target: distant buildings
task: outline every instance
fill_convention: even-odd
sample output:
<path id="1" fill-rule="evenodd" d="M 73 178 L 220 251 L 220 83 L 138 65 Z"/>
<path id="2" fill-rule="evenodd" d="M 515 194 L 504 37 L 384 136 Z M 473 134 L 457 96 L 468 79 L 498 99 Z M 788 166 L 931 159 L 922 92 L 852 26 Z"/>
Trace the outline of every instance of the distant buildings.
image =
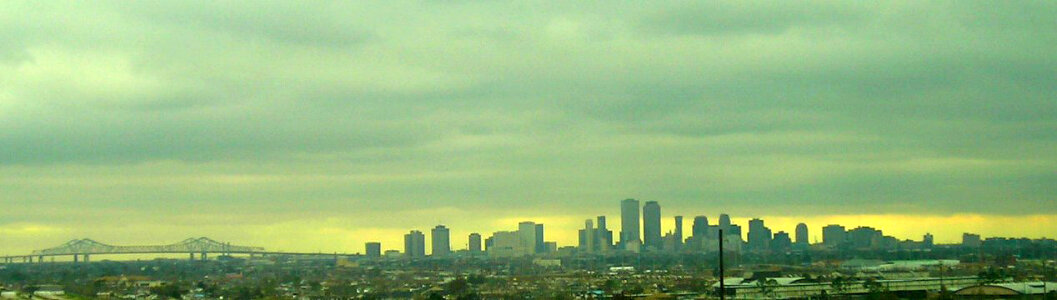
<path id="1" fill-rule="evenodd" d="M 809 244 L 808 227 L 805 223 L 800 223 L 796 225 L 795 234 L 795 244 L 802 246 L 805 246 Z"/>
<path id="2" fill-rule="evenodd" d="M 613 245 L 613 235 L 612 231 L 607 228 L 606 216 L 598 216 L 596 226 L 596 238 L 598 241 L 598 250 L 604 252 L 608 251 Z"/>
<path id="3" fill-rule="evenodd" d="M 626 249 L 629 244 L 634 243 L 641 244 L 639 217 L 639 201 L 634 199 L 626 199 L 621 202 L 621 226 L 620 239 L 619 241 L 622 248 Z"/>
<path id="4" fill-rule="evenodd" d="M 768 250 L 770 247 L 770 243 L 772 239 L 772 235 L 771 230 L 764 225 L 764 221 L 757 218 L 755 218 L 749 221 L 748 244 L 748 249 L 754 251 L 759 251 Z"/>
<path id="5" fill-rule="evenodd" d="M 675 229 L 673 235 L 674 235 L 675 245 L 676 245 L 674 250 L 679 251 L 681 250 L 683 242 L 683 216 L 674 216 L 675 225 Z"/>
<path id="6" fill-rule="evenodd" d="M 421 231 L 413 230 L 404 236 L 404 242 L 405 256 L 411 258 L 420 258 L 425 256 L 425 236 Z"/>
<path id="7" fill-rule="evenodd" d="M 608 255 L 626 253 L 638 253 L 642 251 L 676 253 L 717 251 L 721 237 L 726 252 L 739 252 L 743 249 L 755 252 L 785 252 L 912 249 L 928 249 L 934 247 L 934 236 L 925 233 L 921 241 L 901 240 L 883 234 L 881 230 L 871 227 L 862 226 L 847 230 L 844 226 L 833 224 L 822 227 L 822 247 L 812 247 L 807 224 L 797 223 L 793 232 L 781 231 L 773 232 L 761 219 L 755 218 L 748 221 L 747 239 L 743 239 L 741 226 L 731 223 L 730 215 L 720 214 L 716 225 L 709 224 L 708 216 L 694 216 L 689 232 L 684 235 L 683 216 L 673 216 L 673 229 L 661 236 L 661 211 L 658 201 L 646 201 L 641 210 L 636 199 L 626 199 L 621 201 L 621 242 L 614 244 L 614 233 L 607 226 L 606 215 L 584 220 L 584 227 L 579 230 L 578 247 L 558 247 L 557 243 L 545 241 L 544 226 L 531 221 L 519 222 L 516 231 L 497 231 L 483 241 L 481 234 L 471 233 L 468 238 L 467 250 L 458 255 L 475 255 L 483 252 L 492 257 L 511 257 L 552 253 L 558 256 L 589 254 Z M 441 224 L 431 230 L 431 256 L 441 258 L 453 255 L 450 238 L 450 229 Z M 978 234 L 964 233 L 961 246 L 970 248 L 987 247 L 1015 248 L 1027 241 L 990 239 L 984 242 Z M 404 235 L 404 257 L 415 258 L 425 256 L 424 235 L 415 229 Z M 367 257 L 382 257 L 381 243 L 370 242 L 365 244 Z M 945 248 L 951 245 L 941 245 Z"/>
<path id="8" fill-rule="evenodd" d="M 827 246 L 832 248 L 837 247 L 844 243 L 846 239 L 846 230 L 844 226 L 833 224 L 823 227 L 822 231 L 823 235 L 823 244 Z"/>
<path id="9" fill-rule="evenodd" d="M 964 247 L 977 248 L 981 246 L 981 239 L 980 235 L 976 234 L 968 233 L 963 233 L 962 237 L 962 241 L 961 245 Z"/>
<path id="10" fill-rule="evenodd" d="M 365 253 L 366 257 L 373 258 L 377 258 L 381 256 L 381 244 L 378 242 L 368 242 L 366 243 L 365 244 Z"/>
<path id="11" fill-rule="evenodd" d="M 773 238 L 770 244 L 771 250 L 778 252 L 783 252 L 791 250 L 793 244 L 791 239 L 788 233 L 784 231 L 779 231 L 774 234 Z"/>
<path id="12" fill-rule="evenodd" d="M 846 240 L 849 246 L 855 249 L 880 248 L 881 246 L 883 235 L 882 231 L 876 229 L 871 227 L 858 227 L 848 231 L 846 236 Z"/>
<path id="13" fill-rule="evenodd" d="M 473 254 L 482 252 L 482 239 L 480 233 L 471 233 L 468 237 L 468 251 Z"/>
<path id="14" fill-rule="evenodd" d="M 644 235 L 643 245 L 652 250 L 658 250 L 662 249 L 663 243 L 661 233 L 661 210 L 659 204 L 655 201 L 646 201 L 642 209 L 643 215 L 643 237 Z"/>
<path id="15" fill-rule="evenodd" d="M 444 257 L 450 255 L 451 251 L 450 242 L 450 233 L 449 229 L 442 225 L 438 225 L 432 229 L 431 234 L 432 256 L 437 257 Z"/>

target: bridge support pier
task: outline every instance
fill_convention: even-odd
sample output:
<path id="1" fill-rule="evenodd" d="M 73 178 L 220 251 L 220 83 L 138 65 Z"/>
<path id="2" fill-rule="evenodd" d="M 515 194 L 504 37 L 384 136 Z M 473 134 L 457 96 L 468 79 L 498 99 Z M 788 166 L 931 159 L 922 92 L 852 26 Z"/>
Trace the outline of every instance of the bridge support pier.
<path id="1" fill-rule="evenodd" d="M 90 258 L 89 254 L 84 254 L 84 262 L 86 263 L 90 262 Z"/>
<path id="2" fill-rule="evenodd" d="M 208 259 L 208 257 L 207 252 L 202 252 L 201 255 L 201 260 L 203 261 L 207 261 Z"/>
<path id="3" fill-rule="evenodd" d="M 190 253 L 189 256 L 189 260 L 191 261 L 195 261 L 195 253 Z"/>
<path id="4" fill-rule="evenodd" d="M 43 263 L 44 261 L 44 256 L 42 255 L 40 256 L 38 256 L 38 262 Z"/>
<path id="5" fill-rule="evenodd" d="M 79 256 L 78 254 L 74 254 L 73 257 L 73 262 L 77 263 L 78 261 L 79 263 Z"/>

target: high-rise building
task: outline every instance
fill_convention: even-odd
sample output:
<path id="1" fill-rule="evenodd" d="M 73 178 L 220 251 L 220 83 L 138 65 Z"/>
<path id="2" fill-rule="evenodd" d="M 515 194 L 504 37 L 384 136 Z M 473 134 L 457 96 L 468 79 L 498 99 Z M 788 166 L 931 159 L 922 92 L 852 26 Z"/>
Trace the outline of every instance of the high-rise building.
<path id="1" fill-rule="evenodd" d="M 934 245 L 934 236 L 930 233 L 926 233 L 923 237 L 923 246 L 926 248 L 932 248 Z"/>
<path id="2" fill-rule="evenodd" d="M 778 231 L 780 232 L 775 233 L 771 242 L 771 249 L 774 251 L 779 252 L 790 251 L 792 244 L 789 234 L 783 231 Z"/>
<path id="3" fill-rule="evenodd" d="M 468 238 L 468 248 L 469 252 L 474 253 L 478 253 L 482 252 L 482 236 L 478 233 L 471 233 Z"/>
<path id="4" fill-rule="evenodd" d="M 490 243 L 485 243 L 488 245 L 487 252 L 490 257 L 513 257 L 533 254 L 534 249 L 532 244 L 528 244 L 524 242 L 520 231 L 500 231 L 495 233 L 485 241 L 490 241 Z"/>
<path id="5" fill-rule="evenodd" d="M 765 226 L 763 220 L 756 218 L 749 221 L 748 242 L 748 246 L 750 250 L 758 251 L 767 250 L 772 238 L 771 230 Z"/>
<path id="6" fill-rule="evenodd" d="M 730 236 L 734 237 L 730 240 L 737 241 L 743 241 L 742 238 L 742 229 L 740 225 L 734 224 L 730 224 L 728 227 L 727 231 L 724 231 L 724 235 L 726 236 Z"/>
<path id="7" fill-rule="evenodd" d="M 795 243 L 799 245 L 809 245 L 808 228 L 805 223 L 800 223 L 796 226 L 795 233 Z"/>
<path id="8" fill-rule="evenodd" d="M 536 224 L 530 221 L 526 221 L 524 222 L 520 222 L 518 226 L 518 235 L 523 247 L 527 249 L 531 249 L 531 253 L 535 253 L 536 248 L 537 236 L 536 238 L 537 233 Z"/>
<path id="9" fill-rule="evenodd" d="M 836 247 L 841 245 L 845 243 L 846 239 L 846 230 L 844 226 L 833 224 L 823 227 L 823 244 L 830 247 Z"/>
<path id="10" fill-rule="evenodd" d="M 544 241 L 544 225 L 540 223 L 535 225 L 535 240 L 534 249 L 535 253 L 542 253 L 546 252 Z"/>
<path id="11" fill-rule="evenodd" d="M 675 228 L 673 233 L 674 243 L 674 250 L 678 251 L 681 250 L 683 242 L 683 216 L 675 216 L 674 218 L 675 224 Z"/>
<path id="12" fill-rule="evenodd" d="M 695 239 L 700 238 L 704 239 L 713 238 L 708 236 L 708 232 L 709 228 L 708 219 L 706 216 L 697 216 L 693 219 L 691 236 L 695 238 Z"/>
<path id="13" fill-rule="evenodd" d="M 719 228 L 725 232 L 725 235 L 728 234 L 729 228 L 731 225 L 731 223 L 729 215 L 725 214 L 721 214 L 719 220 L 718 224 Z"/>
<path id="14" fill-rule="evenodd" d="M 606 251 L 610 249 L 613 245 L 613 236 L 612 231 L 607 228 L 606 220 L 606 216 L 597 216 L 596 233 L 596 237 L 598 240 L 598 250 L 602 251 Z"/>
<path id="15" fill-rule="evenodd" d="M 424 235 L 421 231 L 413 230 L 406 234 L 405 233 L 404 240 L 405 256 L 411 258 L 419 258 L 425 256 L 425 239 Z"/>
<path id="16" fill-rule="evenodd" d="M 643 207 L 643 244 L 648 248 L 655 250 L 659 250 L 663 248 L 663 242 L 661 232 L 661 210 L 659 204 L 655 201 L 646 201 Z"/>
<path id="17" fill-rule="evenodd" d="M 977 248 L 981 246 L 981 239 L 980 235 L 976 234 L 968 233 L 963 233 L 962 240 L 962 247 Z"/>
<path id="18" fill-rule="evenodd" d="M 581 230 L 581 251 L 588 253 L 594 253 L 596 249 L 597 242 L 598 240 L 596 236 L 597 232 L 593 225 L 593 221 L 590 219 L 586 219 L 584 229 Z"/>
<path id="19" fill-rule="evenodd" d="M 881 240 L 883 236 L 883 232 L 871 227 L 858 227 L 846 232 L 846 240 L 851 247 L 856 248 L 877 248 L 881 246 Z"/>
<path id="20" fill-rule="evenodd" d="M 437 257 L 444 257 L 449 255 L 451 251 L 450 242 L 450 230 L 442 225 L 438 225 L 431 230 L 431 236 L 432 256 Z"/>
<path id="21" fill-rule="evenodd" d="M 625 245 L 633 241 L 637 243 L 641 243 L 639 217 L 639 201 L 634 199 L 626 199 L 621 202 L 621 221 L 620 244 Z"/>
<path id="22" fill-rule="evenodd" d="M 365 249 L 366 257 L 371 258 L 377 258 L 381 256 L 381 244 L 378 242 L 367 242 L 365 245 Z"/>

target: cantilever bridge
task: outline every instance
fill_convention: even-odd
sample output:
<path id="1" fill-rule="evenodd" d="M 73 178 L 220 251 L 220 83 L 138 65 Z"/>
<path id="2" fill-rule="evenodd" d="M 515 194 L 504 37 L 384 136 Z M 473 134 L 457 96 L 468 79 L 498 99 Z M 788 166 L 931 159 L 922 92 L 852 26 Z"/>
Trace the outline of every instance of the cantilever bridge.
<path id="1" fill-rule="evenodd" d="M 185 253 L 189 254 L 191 259 L 195 260 L 195 254 L 201 254 L 200 258 L 204 260 L 211 254 L 229 255 L 233 254 L 268 255 L 320 255 L 349 256 L 349 254 L 325 253 L 270 252 L 261 247 L 241 246 L 220 242 L 205 237 L 189 238 L 177 243 L 166 245 L 126 246 L 117 246 L 105 244 L 89 239 L 76 239 L 56 247 L 33 251 L 31 255 L 0 256 L 0 263 L 33 262 L 35 257 L 37 262 L 44 262 L 44 257 L 67 256 L 72 256 L 75 263 L 82 257 L 85 262 L 89 261 L 91 255 L 138 254 L 178 254 Z"/>

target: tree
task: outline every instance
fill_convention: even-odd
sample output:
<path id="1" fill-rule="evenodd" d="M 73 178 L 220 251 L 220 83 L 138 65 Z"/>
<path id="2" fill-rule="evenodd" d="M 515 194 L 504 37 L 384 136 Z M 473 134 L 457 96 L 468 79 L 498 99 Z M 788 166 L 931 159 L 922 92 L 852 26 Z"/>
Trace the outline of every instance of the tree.
<path id="1" fill-rule="evenodd" d="M 871 294 L 878 294 L 882 292 L 884 288 L 882 284 L 874 279 L 873 278 L 869 278 L 865 280 L 864 280 L 862 284 L 863 288 L 867 289 L 867 291 Z"/>
<path id="2" fill-rule="evenodd" d="M 772 298 L 775 296 L 775 290 L 778 285 L 777 281 L 773 279 L 762 279 L 757 281 L 757 287 L 760 291 L 760 294 L 765 297 Z"/>
<path id="3" fill-rule="evenodd" d="M 849 281 L 843 277 L 839 276 L 831 280 L 830 285 L 833 290 L 835 294 L 840 295 L 845 293 L 848 287 Z"/>

